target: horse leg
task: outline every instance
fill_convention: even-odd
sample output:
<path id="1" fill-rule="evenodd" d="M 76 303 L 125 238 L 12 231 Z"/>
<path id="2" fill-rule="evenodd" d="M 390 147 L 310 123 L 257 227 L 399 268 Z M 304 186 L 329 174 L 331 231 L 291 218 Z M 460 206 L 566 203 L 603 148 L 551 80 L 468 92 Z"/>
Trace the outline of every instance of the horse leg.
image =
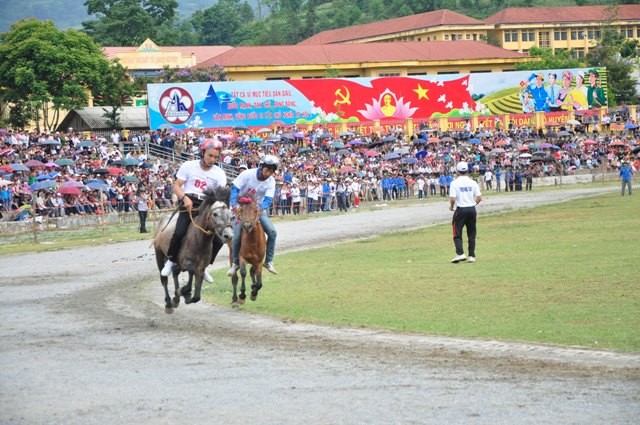
<path id="1" fill-rule="evenodd" d="M 168 278 L 164 276 L 161 276 L 161 282 L 164 290 L 165 296 L 165 313 L 170 314 L 174 313 L 173 312 L 173 308 L 169 294 L 168 289 Z"/>
<path id="2" fill-rule="evenodd" d="M 180 293 L 184 298 L 186 304 L 190 304 L 192 299 L 191 295 L 194 272 L 190 271 L 189 270 L 188 275 L 189 275 L 187 285 L 186 285 L 180 289 Z"/>
<path id="3" fill-rule="evenodd" d="M 198 272 L 195 276 L 195 285 L 194 294 L 192 298 L 191 299 L 191 303 L 196 303 L 200 301 L 201 297 L 201 290 L 203 278 L 203 276 L 204 270 L 202 273 Z"/>
<path id="4" fill-rule="evenodd" d="M 243 305 L 246 299 L 246 292 L 245 294 L 246 289 L 245 282 L 247 273 L 246 262 L 240 261 L 241 286 L 240 290 L 239 303 Z"/>
<path id="5" fill-rule="evenodd" d="M 232 307 L 234 308 L 238 308 L 238 303 L 237 288 L 238 278 L 237 274 L 234 274 L 231 278 L 233 292 L 232 290 Z"/>
<path id="6" fill-rule="evenodd" d="M 179 278 L 178 280 L 179 273 L 173 273 L 174 289 L 174 296 L 172 299 L 172 305 L 175 309 L 176 308 L 178 307 L 180 303 L 179 284 Z"/>
<path id="7" fill-rule="evenodd" d="M 252 266 L 251 269 L 252 286 L 251 299 L 252 301 L 256 301 L 258 293 L 262 286 L 262 269 L 261 265 L 257 266 Z"/>

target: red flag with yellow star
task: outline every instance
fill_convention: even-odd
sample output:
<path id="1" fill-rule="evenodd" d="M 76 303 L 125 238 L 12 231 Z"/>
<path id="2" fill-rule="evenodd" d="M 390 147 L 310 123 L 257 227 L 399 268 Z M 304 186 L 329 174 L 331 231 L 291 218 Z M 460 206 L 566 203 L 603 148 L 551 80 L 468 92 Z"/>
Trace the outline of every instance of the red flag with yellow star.
<path id="1" fill-rule="evenodd" d="M 293 86 L 326 114 L 335 113 L 343 119 L 355 117 L 359 120 L 422 118 L 430 118 L 434 113 L 448 114 L 457 109 L 471 113 L 475 108 L 475 104 L 468 91 L 469 75 L 449 81 L 431 81 L 427 78 L 397 77 L 384 77 L 372 79 L 357 78 L 353 79 L 321 79 L 287 80 L 287 83 Z"/>

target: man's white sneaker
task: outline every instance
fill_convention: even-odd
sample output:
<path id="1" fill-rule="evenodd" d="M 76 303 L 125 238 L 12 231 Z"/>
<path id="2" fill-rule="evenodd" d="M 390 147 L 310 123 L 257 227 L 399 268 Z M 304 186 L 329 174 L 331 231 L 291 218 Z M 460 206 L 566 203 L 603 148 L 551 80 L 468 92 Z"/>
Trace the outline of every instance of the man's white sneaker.
<path id="1" fill-rule="evenodd" d="M 235 264 L 233 264 L 228 270 L 226 274 L 230 277 L 234 276 L 239 268 L 239 266 Z"/>
<path id="2" fill-rule="evenodd" d="M 163 268 L 160 272 L 161 276 L 167 277 L 171 275 L 174 267 L 177 264 L 172 261 L 168 259 L 165 264 Z"/>
<path id="3" fill-rule="evenodd" d="M 459 254 L 461 255 L 456 255 L 451 261 L 451 263 L 457 263 L 461 261 L 465 261 L 466 259 L 466 258 L 465 254 Z"/>
<path id="4" fill-rule="evenodd" d="M 267 262 L 269 263 L 265 263 L 264 267 L 270 272 L 273 274 L 278 274 L 276 270 L 271 262 Z"/>
<path id="5" fill-rule="evenodd" d="M 472 256 L 469 256 L 467 260 L 468 263 L 472 263 L 476 262 L 476 258 Z"/>
<path id="6" fill-rule="evenodd" d="M 203 274 L 203 280 L 209 283 L 213 283 L 214 281 L 213 279 L 207 271 L 205 269 L 205 272 Z"/>

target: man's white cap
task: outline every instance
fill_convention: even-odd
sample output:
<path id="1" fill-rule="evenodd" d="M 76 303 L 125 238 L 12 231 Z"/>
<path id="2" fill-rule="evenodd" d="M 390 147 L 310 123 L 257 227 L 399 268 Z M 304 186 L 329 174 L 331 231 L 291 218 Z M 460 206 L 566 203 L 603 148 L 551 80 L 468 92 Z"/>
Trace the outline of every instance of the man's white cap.
<path id="1" fill-rule="evenodd" d="M 460 161 L 457 165 L 456 169 L 460 172 L 467 172 L 468 170 L 468 166 L 467 162 L 463 161 Z"/>

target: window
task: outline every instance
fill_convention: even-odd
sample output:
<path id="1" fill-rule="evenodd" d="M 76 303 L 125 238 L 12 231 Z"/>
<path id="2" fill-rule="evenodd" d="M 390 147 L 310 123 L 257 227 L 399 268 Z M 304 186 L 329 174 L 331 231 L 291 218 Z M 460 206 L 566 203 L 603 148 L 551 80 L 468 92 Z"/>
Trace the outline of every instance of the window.
<path id="1" fill-rule="evenodd" d="M 398 72 L 389 72 L 385 73 L 379 73 L 378 76 L 381 77 L 385 77 L 398 76 L 402 75 Z"/>
<path id="2" fill-rule="evenodd" d="M 450 38 L 449 34 L 445 34 L 444 37 L 444 39 L 445 41 L 450 39 Z"/>
<path id="3" fill-rule="evenodd" d="M 567 39 L 567 31 L 561 31 L 558 30 L 554 31 L 554 40 L 557 41 L 566 41 Z"/>
<path id="4" fill-rule="evenodd" d="M 533 42 L 535 41 L 535 37 L 534 32 L 527 32 L 523 31 L 522 34 L 522 41 L 524 42 L 528 41 L 529 42 Z"/>
<path id="5" fill-rule="evenodd" d="M 409 76 L 420 76 L 427 75 L 427 73 L 425 72 L 413 72 L 406 74 Z"/>
<path id="6" fill-rule="evenodd" d="M 468 34 L 466 34 L 466 39 L 469 40 L 471 39 L 471 34 L 466 33 Z"/>
<path id="7" fill-rule="evenodd" d="M 505 42 L 517 42 L 518 40 L 518 32 L 516 31 L 505 31 L 504 38 L 505 38 Z"/>
<path id="8" fill-rule="evenodd" d="M 474 33 L 473 36 L 473 40 L 476 41 L 478 40 L 478 34 Z M 640 33 L 640 28 L 639 30 L 639 35 Z"/>
<path id="9" fill-rule="evenodd" d="M 575 29 L 571 31 L 571 40 L 581 40 L 585 39 L 585 31 L 582 29 Z"/>
<path id="10" fill-rule="evenodd" d="M 573 58 L 578 59 L 582 59 L 585 57 L 585 53 L 584 49 L 580 48 L 578 49 L 574 49 L 571 51 L 572 55 Z"/>
<path id="11" fill-rule="evenodd" d="M 470 73 L 491 73 L 491 70 L 471 70 Z"/>
<path id="12" fill-rule="evenodd" d="M 456 71 L 440 71 L 436 74 L 441 75 L 445 75 L 456 74 L 460 74 Z"/>

